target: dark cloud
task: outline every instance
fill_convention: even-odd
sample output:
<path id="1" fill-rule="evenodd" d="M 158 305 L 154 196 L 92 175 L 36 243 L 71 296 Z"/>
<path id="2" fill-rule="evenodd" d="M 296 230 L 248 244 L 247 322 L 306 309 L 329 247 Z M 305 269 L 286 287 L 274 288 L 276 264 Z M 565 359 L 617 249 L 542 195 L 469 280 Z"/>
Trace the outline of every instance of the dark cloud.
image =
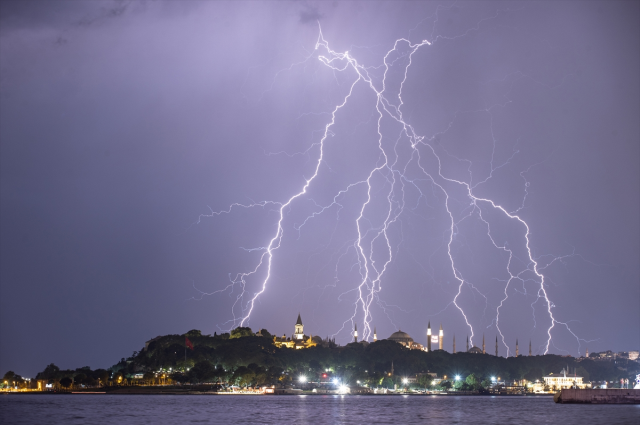
<path id="1" fill-rule="evenodd" d="M 309 23 L 314 23 L 319 21 L 324 17 L 319 11 L 317 7 L 309 5 L 305 5 L 303 10 L 299 12 L 299 18 L 300 22 L 304 24 Z"/>

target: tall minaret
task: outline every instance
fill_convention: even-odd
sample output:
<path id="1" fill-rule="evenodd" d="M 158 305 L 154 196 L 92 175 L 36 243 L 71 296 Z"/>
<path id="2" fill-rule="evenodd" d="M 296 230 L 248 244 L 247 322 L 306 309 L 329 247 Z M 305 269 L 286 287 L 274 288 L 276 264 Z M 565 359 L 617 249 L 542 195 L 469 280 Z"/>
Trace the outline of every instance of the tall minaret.
<path id="1" fill-rule="evenodd" d="M 427 351 L 430 352 L 432 351 L 431 344 L 431 334 L 430 321 L 428 322 L 427 337 Z"/>
<path id="2" fill-rule="evenodd" d="M 587 357 L 589 357 L 589 353 L 588 348 L 586 349 L 586 353 L 585 357 L 589 358 Z"/>
<path id="3" fill-rule="evenodd" d="M 442 324 L 440 325 L 439 334 L 439 350 L 443 350 L 443 331 Z"/>
<path id="4" fill-rule="evenodd" d="M 392 359 L 391 366 L 391 374 L 393 377 L 394 373 L 394 368 L 393 361 Z"/>
<path id="5" fill-rule="evenodd" d="M 354 342 L 356 342 L 357 344 L 358 340 L 357 325 L 358 324 L 354 324 Z"/>
<path id="6" fill-rule="evenodd" d="M 485 338 L 483 333 L 483 337 L 482 350 L 483 354 L 486 354 L 485 347 Z"/>
<path id="7" fill-rule="evenodd" d="M 498 357 L 498 339 L 496 335 L 495 351 L 495 356 Z"/>
<path id="8" fill-rule="evenodd" d="M 304 339 L 303 326 L 301 319 L 300 312 L 299 314 L 295 325 L 294 338 L 300 340 Z"/>
<path id="9" fill-rule="evenodd" d="M 518 339 L 516 339 L 516 346 L 515 357 L 518 357 L 519 353 L 518 343 Z"/>
<path id="10" fill-rule="evenodd" d="M 530 339 L 529 350 L 529 356 L 532 356 L 532 346 L 531 341 Z"/>
<path id="11" fill-rule="evenodd" d="M 453 339 L 453 354 L 457 353 L 456 352 L 456 345 L 455 338 L 455 334 L 454 332 Z"/>
<path id="12" fill-rule="evenodd" d="M 467 334 L 466 343 L 466 352 L 470 351 L 469 350 L 469 338 Z"/>
<path id="13" fill-rule="evenodd" d="M 376 329 L 374 326 L 373 341 L 376 342 L 377 340 L 377 336 Z"/>

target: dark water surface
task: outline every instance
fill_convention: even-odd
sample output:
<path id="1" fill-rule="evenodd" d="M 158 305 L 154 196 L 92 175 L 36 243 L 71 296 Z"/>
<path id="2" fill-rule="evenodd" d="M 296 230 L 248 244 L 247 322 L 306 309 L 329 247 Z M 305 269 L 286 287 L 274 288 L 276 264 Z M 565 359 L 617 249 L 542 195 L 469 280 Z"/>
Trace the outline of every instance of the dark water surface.
<path id="1" fill-rule="evenodd" d="M 227 424 L 459 424 L 467 423 L 483 424 L 640 424 L 640 405 L 556 405 L 551 397 L 403 396 L 296 396 L 134 395 L 1 395 L 0 400 L 0 424 L 149 424 L 184 423 Z"/>

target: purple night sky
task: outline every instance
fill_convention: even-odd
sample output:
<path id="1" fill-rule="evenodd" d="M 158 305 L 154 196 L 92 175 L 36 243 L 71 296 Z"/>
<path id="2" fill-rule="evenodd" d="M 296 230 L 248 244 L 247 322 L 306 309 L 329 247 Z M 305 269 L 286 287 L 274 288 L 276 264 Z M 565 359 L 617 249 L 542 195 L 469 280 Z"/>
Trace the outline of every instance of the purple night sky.
<path id="1" fill-rule="evenodd" d="M 501 356 L 532 341 L 534 354 L 637 350 L 640 345 L 640 2 L 578 2 L 371 2 L 9 1 L 0 3 L 0 368 L 31 377 L 51 362 L 63 368 L 110 366 L 156 336 L 199 329 L 208 335 L 242 325 L 291 335 L 299 311 L 307 333 L 349 343 L 354 323 L 367 339 L 375 325 L 379 339 L 401 329 L 425 344 L 428 320 L 436 330 L 442 322 L 448 352 L 455 333 L 460 348 L 468 334 L 476 345 L 499 337 Z"/>

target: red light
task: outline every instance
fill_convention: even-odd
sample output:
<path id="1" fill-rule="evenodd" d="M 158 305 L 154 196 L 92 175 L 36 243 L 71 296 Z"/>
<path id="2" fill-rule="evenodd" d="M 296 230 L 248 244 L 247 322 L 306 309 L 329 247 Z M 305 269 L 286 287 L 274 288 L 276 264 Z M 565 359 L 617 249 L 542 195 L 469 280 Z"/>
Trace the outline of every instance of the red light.
<path id="1" fill-rule="evenodd" d="M 324 372 L 322 375 L 323 378 L 326 378 L 327 376 L 326 372 L 325 374 Z"/>

